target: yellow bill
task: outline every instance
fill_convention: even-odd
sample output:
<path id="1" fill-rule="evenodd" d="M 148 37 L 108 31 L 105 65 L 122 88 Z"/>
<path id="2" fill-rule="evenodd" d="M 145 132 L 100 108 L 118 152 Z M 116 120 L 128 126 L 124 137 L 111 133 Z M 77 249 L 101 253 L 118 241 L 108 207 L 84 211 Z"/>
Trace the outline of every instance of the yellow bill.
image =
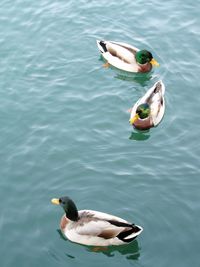
<path id="1" fill-rule="evenodd" d="M 153 58 L 150 62 L 153 66 L 159 67 L 160 64 Z"/>
<path id="2" fill-rule="evenodd" d="M 51 201 L 51 203 L 55 205 L 59 205 L 60 204 L 59 199 L 55 198 L 54 197 Z"/>
<path id="3" fill-rule="evenodd" d="M 132 117 L 129 121 L 130 124 L 133 125 L 135 121 L 139 118 L 139 115 L 136 113 L 134 117 Z"/>

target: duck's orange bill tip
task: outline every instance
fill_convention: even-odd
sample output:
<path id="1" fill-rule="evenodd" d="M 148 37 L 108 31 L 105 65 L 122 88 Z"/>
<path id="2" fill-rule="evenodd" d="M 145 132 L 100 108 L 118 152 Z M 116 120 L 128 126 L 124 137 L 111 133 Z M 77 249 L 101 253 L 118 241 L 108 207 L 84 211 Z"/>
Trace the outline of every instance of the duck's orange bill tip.
<path id="1" fill-rule="evenodd" d="M 51 203 L 55 205 L 59 205 L 60 204 L 59 199 L 55 198 L 53 198 L 52 200 L 51 198 Z"/>
<path id="2" fill-rule="evenodd" d="M 159 67 L 160 65 L 154 58 L 149 62 L 154 66 Z"/>

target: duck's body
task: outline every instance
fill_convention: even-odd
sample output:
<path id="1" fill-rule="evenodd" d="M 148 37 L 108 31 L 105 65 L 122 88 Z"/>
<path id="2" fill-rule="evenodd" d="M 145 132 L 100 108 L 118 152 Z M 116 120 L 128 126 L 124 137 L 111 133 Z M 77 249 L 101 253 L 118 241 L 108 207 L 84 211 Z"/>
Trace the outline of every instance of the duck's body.
<path id="1" fill-rule="evenodd" d="M 145 95 L 136 102 L 132 109 L 130 117 L 130 123 L 136 128 L 140 130 L 146 130 L 156 126 L 160 123 L 164 115 L 165 109 L 165 101 L 164 99 L 165 87 L 162 81 L 158 81 L 147 91 Z M 149 115 L 144 118 L 139 117 L 139 113 L 138 111 L 141 106 L 147 106 L 149 110 Z"/>
<path id="2" fill-rule="evenodd" d="M 61 219 L 60 226 L 62 232 L 65 237 L 73 242 L 86 245 L 95 246 L 101 246 L 120 245 L 129 243 L 133 240 L 143 231 L 142 227 L 132 224 L 121 218 L 105 213 L 97 211 L 91 210 L 80 210 L 77 214 L 77 220 L 73 220 L 68 218 L 67 214 L 64 214 Z"/>
<path id="3" fill-rule="evenodd" d="M 129 72 L 147 72 L 151 71 L 152 67 L 152 64 L 158 64 L 153 58 L 151 53 L 145 50 L 140 51 L 139 49 L 131 45 L 124 43 L 120 42 L 106 41 L 101 41 L 97 40 L 97 45 L 105 60 L 111 65 L 119 69 Z M 140 52 L 145 51 L 145 55 L 142 55 L 143 59 L 136 56 L 136 53 L 142 53 Z"/>

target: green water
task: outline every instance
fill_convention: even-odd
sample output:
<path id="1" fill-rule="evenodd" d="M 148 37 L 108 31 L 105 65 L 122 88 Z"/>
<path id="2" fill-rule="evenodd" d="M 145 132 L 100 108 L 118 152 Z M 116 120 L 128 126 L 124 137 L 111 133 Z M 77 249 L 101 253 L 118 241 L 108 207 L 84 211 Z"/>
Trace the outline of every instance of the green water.
<path id="1" fill-rule="evenodd" d="M 120 1 L 92 1 L 82 0 L 74 1 L 54 0 L 18 1 L 2 0 L 0 6 L 0 119 L 1 125 L 0 148 L 0 240 L 0 267 L 36 267 L 72 266 L 99 267 L 105 266 L 180 267 L 199 267 L 199 247 L 200 182 L 199 161 L 200 153 L 199 138 L 200 134 L 199 111 L 200 88 L 199 83 L 200 42 L 199 19 L 200 2 L 187 0 L 161 1 L 128 0 Z M 64 240 L 59 233 L 59 221 L 63 211 L 51 205 L 50 198 L 68 195 L 76 202 L 79 209 L 92 209 L 114 214 L 142 226 L 144 230 L 137 240 L 129 245 L 118 247 L 112 247 L 102 252 L 94 252 L 89 248 Z M 128 74 L 112 69 L 101 68 L 103 63 L 96 45 L 96 39 L 123 41 L 138 47 L 149 49 L 161 66 L 147 75 Z M 162 79 L 166 87 L 166 112 L 163 120 L 159 126 L 143 134 L 134 131 L 129 124 L 129 115 L 127 111 L 158 79 Z"/>

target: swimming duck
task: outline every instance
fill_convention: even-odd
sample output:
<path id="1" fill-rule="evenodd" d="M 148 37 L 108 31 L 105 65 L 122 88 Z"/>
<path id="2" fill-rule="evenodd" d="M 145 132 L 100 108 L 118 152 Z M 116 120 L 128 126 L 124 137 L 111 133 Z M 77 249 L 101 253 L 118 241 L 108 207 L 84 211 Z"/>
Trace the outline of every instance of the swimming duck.
<path id="1" fill-rule="evenodd" d="M 64 209 L 65 213 L 62 217 L 60 223 L 60 228 L 64 236 L 73 242 L 86 245 L 95 246 L 105 246 L 126 244 L 130 242 L 136 238 L 143 230 L 143 228 L 134 224 L 130 223 L 125 220 L 115 216 L 105 213 L 97 211 L 91 210 L 82 210 L 78 211 L 75 204 L 69 197 L 65 196 L 58 199 L 54 198 L 50 201 L 56 205 L 60 205 Z"/>
<path id="2" fill-rule="evenodd" d="M 125 43 L 109 41 L 97 40 L 97 45 L 104 58 L 107 62 L 104 66 L 108 68 L 109 64 L 119 69 L 130 72 L 147 72 L 151 71 L 153 65 L 154 66 L 159 66 L 158 62 L 155 60 L 150 52 L 146 50 L 139 50 L 139 49 L 135 47 Z"/>
<path id="3" fill-rule="evenodd" d="M 140 130 L 146 130 L 150 128 L 158 125 L 161 121 L 164 115 L 165 109 L 165 101 L 164 99 L 165 87 L 162 81 L 158 81 L 150 88 L 142 98 L 140 98 L 132 108 L 129 122 L 136 128 Z"/>

